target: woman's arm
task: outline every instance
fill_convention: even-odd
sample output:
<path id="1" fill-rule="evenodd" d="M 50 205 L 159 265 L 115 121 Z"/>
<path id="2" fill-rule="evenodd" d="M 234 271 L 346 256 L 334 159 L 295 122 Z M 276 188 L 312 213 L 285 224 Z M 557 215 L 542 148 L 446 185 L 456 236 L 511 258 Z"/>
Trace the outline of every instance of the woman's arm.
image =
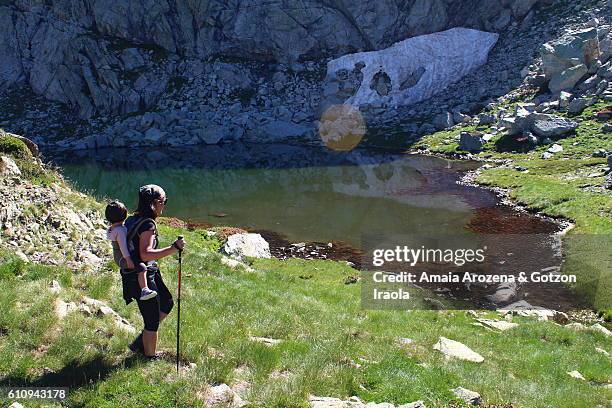
<path id="1" fill-rule="evenodd" d="M 154 246 L 155 239 L 153 230 L 149 230 L 141 233 L 140 238 L 140 257 L 142 261 L 146 262 L 160 259 L 161 258 L 166 257 L 175 253 L 179 250 L 173 246 L 169 246 L 165 248 L 155 249 Z"/>

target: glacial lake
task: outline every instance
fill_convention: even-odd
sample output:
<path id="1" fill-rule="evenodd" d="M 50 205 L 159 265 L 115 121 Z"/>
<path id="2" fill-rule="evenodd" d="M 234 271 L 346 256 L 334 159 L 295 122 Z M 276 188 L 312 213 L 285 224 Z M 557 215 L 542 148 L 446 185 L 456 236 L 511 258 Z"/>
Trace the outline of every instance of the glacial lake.
<path id="1" fill-rule="evenodd" d="M 253 230 L 273 231 L 291 242 L 313 241 L 320 242 L 341 241 L 358 247 L 362 234 L 374 231 L 389 234 L 451 234 L 468 232 L 503 233 L 550 232 L 551 224 L 533 216 L 519 213 L 506 206 L 501 205 L 493 193 L 484 189 L 458 184 L 461 174 L 478 167 L 477 162 L 453 161 L 432 157 L 357 149 L 350 152 L 339 152 L 323 148 L 283 145 L 240 144 L 232 143 L 188 148 L 138 149 L 108 149 L 72 152 L 64 156 L 58 154 L 48 157 L 77 188 L 101 198 L 118 198 L 132 210 L 136 205 L 138 186 L 149 183 L 160 184 L 166 191 L 169 199 L 165 215 L 206 224 L 232 226 Z"/>

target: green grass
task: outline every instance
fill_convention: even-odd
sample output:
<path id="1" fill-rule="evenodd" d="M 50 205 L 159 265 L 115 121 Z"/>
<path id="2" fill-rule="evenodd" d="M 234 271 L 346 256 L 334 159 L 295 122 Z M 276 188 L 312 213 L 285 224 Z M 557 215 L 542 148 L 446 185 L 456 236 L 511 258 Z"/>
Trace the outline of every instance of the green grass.
<path id="1" fill-rule="evenodd" d="M 609 105 L 601 101 L 571 119 L 580 122 L 575 134 L 554 142 L 563 146 L 563 151 L 550 159 L 542 159 L 541 155 L 550 145 L 537 146 L 534 150 L 527 152 L 500 151 L 498 142 L 502 136 L 498 135 L 485 144 L 484 150 L 474 157 L 497 160 L 511 160 L 511 164 L 482 170 L 476 181 L 483 185 L 507 189 L 512 200 L 548 216 L 563 218 L 574 222 L 574 227 L 565 240 L 578 236 L 600 236 L 599 240 L 605 242 L 612 229 L 612 192 L 602 188 L 604 181 L 604 170 L 607 166 L 606 158 L 596 158 L 591 155 L 598 149 L 612 150 L 612 134 L 602 132 L 602 123 L 594 120 L 594 114 Z M 609 265 L 608 251 L 572 252 L 572 245 L 566 245 L 566 258 L 569 262 L 568 273 L 579 273 L 584 286 L 574 287 L 578 292 L 591 298 L 598 297 L 595 307 L 601 310 L 607 310 L 611 307 L 609 298 L 594 295 L 599 289 L 592 283 L 599 281 L 604 285 L 609 276 L 609 270 L 602 273 L 600 269 L 588 265 Z M 449 154 L 457 152 L 458 145 L 457 141 L 460 131 L 477 129 L 473 126 L 433 134 L 422 139 L 417 146 L 427 147 L 432 153 Z M 487 126 L 478 130 L 488 131 Z M 559 116 L 568 116 L 558 111 Z M 521 167 L 522 172 L 514 168 Z"/>
<path id="2" fill-rule="evenodd" d="M 356 271 L 339 262 L 298 260 L 250 260 L 255 272 L 223 266 L 217 253 L 210 251 L 219 245 L 198 231 L 178 230 L 160 222 L 160 233 L 165 245 L 178 234 L 183 234 L 190 245 L 184 255 L 181 321 L 181 357 L 198 365 L 194 371 L 176 376 L 172 360 L 146 363 L 124 351 L 131 336 L 116 329 L 109 320 L 73 312 L 60 322 L 54 315 L 52 305 L 55 297 L 77 302 L 84 294 L 103 300 L 138 327 L 142 324 L 135 304 L 126 305 L 121 298 L 118 271 L 106 268 L 96 274 L 26 264 L 5 253 L 0 260 L 0 276 L 6 289 L 0 293 L 0 356 L 0 385 L 68 385 L 72 388 L 64 407 L 181 407 L 204 406 L 197 394 L 206 384 L 233 383 L 239 379 L 250 383 L 246 398 L 252 407 L 306 407 L 308 394 L 343 397 L 356 395 L 367 401 L 405 403 L 421 399 L 430 407 L 442 407 L 454 400 L 449 389 L 460 386 L 480 392 L 488 404 L 512 403 L 517 407 L 584 407 L 605 406 L 608 397 L 600 384 L 612 381 L 608 357 L 593 351 L 596 346 L 612 351 L 612 340 L 597 332 L 575 332 L 554 323 L 514 317 L 520 326 L 502 335 L 473 325 L 474 319 L 462 311 L 372 311 L 360 309 L 360 285 L 344 285 L 345 278 Z M 483 364 L 447 360 L 431 348 L 440 335 L 462 342 L 486 357 Z M 173 351 L 175 343 L 176 314 L 175 310 L 160 328 L 160 348 Z M 176 289 L 176 259 L 166 259 L 161 262 L 163 276 L 173 293 Z M 272 347 L 250 341 L 250 336 L 269 337 L 283 341 Z M 52 278 L 59 280 L 63 290 L 58 296 L 45 289 Z M 570 378 L 565 372 L 578 369 L 589 381 L 583 382 Z M 396 342 L 399 337 L 413 338 L 413 343 L 403 347 Z M 44 367 L 54 371 L 45 374 Z"/>

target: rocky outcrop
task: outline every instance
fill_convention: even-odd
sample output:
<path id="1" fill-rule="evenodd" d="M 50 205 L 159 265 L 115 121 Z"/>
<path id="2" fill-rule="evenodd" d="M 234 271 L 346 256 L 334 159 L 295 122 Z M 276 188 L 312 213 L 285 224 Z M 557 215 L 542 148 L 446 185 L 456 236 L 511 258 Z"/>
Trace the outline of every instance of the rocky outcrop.
<path id="1" fill-rule="evenodd" d="M 594 27 L 567 33 L 558 39 L 545 44 L 541 47 L 542 63 L 542 69 L 545 77 L 549 82 L 548 86 L 551 92 L 556 93 L 565 90 L 572 89 L 587 73 L 596 71 L 599 67 L 598 63 L 601 53 L 599 45 L 598 30 Z"/>
<path id="2" fill-rule="evenodd" d="M 454 28 L 447 31 L 406 39 L 380 51 L 365 52 L 346 55 L 328 62 L 327 67 L 327 75 L 324 86 L 324 100 L 329 104 L 345 103 L 357 106 L 373 105 L 379 107 L 392 107 L 400 105 L 409 105 L 429 98 L 460 79 L 468 73 L 486 62 L 489 52 L 497 40 L 498 34 L 462 28 Z"/>
<path id="3" fill-rule="evenodd" d="M 0 5 L 0 54 L 3 58 L 0 74 L 0 91 L 18 84 L 25 84 L 38 95 L 69 106 L 82 119 L 98 130 L 84 141 L 66 141 L 65 148 L 92 148 L 108 146 L 155 145 L 184 145 L 234 140 L 242 138 L 259 141 L 279 138 L 313 139 L 312 128 L 303 124 L 313 122 L 318 104 L 319 64 L 324 65 L 326 59 L 350 53 L 383 49 L 400 40 L 456 27 L 463 27 L 498 32 L 522 20 L 539 3 L 533 0 L 511 0 L 488 4 L 475 0 L 418 0 L 406 3 L 334 0 L 284 1 L 206 1 L 193 3 L 185 0 L 141 3 L 124 0 L 98 0 L 50 2 L 17 0 Z M 160 111 L 162 118 L 155 124 L 141 122 L 141 115 L 148 110 Z M 401 79 L 405 86 L 418 82 L 420 72 Z M 386 79 L 382 76 L 375 86 L 383 90 Z M 75 125 L 74 117 L 66 122 Z M 25 128 L 12 129 L 23 133 Z"/>
<path id="4" fill-rule="evenodd" d="M 0 214 L 0 247 L 14 251 L 21 259 L 53 264 L 65 262 L 68 267 L 96 270 L 103 266 L 102 258 L 109 256 L 110 248 L 104 240 L 105 234 L 105 225 L 102 219 L 100 210 L 83 194 L 74 192 L 59 179 L 46 185 L 36 184 L 16 174 L 10 177 L 0 177 L 0 194 L 3 198 Z M 16 166 L 15 162 L 11 161 Z"/>

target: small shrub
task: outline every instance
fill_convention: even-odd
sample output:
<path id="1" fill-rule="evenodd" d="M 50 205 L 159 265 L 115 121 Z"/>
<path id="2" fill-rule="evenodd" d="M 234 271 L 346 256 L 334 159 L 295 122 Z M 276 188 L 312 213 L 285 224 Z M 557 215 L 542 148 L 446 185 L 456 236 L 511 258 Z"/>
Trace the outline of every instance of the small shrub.
<path id="1" fill-rule="evenodd" d="M 14 137 L 4 134 L 0 135 L 0 153 L 4 153 L 12 156 L 19 159 L 25 159 L 31 157 L 31 153 L 25 143 L 18 139 Z"/>

